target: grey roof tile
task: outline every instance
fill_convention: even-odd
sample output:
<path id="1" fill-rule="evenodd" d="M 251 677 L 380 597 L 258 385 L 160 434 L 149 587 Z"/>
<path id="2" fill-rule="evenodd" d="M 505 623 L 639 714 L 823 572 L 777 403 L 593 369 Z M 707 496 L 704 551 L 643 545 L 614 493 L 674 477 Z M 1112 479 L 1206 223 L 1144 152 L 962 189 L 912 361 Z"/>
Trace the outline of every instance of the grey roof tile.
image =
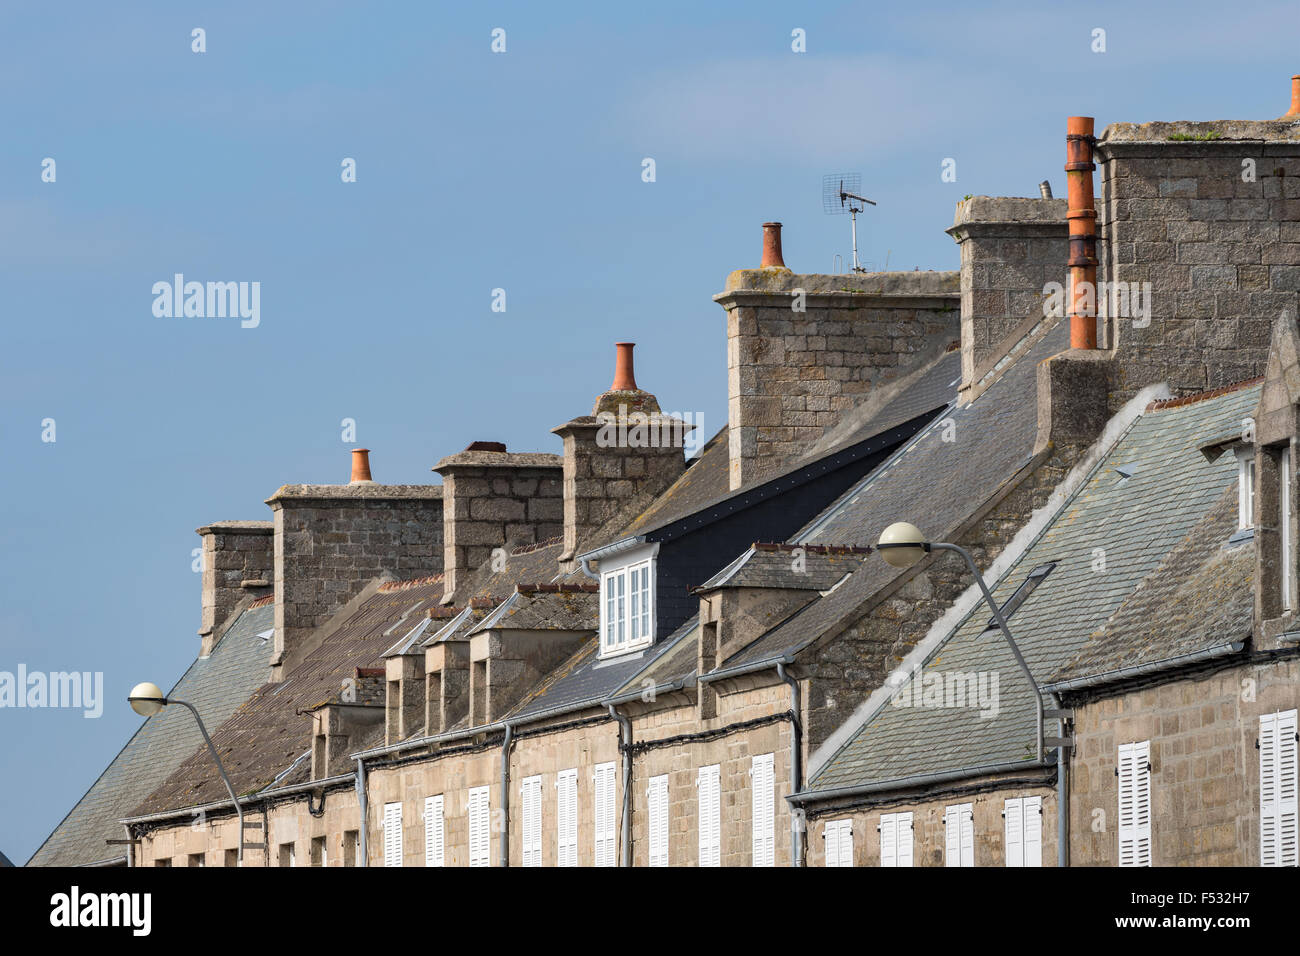
<path id="1" fill-rule="evenodd" d="M 69 866 L 102 861 L 124 855 L 123 849 L 106 845 L 106 840 L 124 838 L 121 820 L 203 743 L 197 725 L 187 710 L 174 706 L 143 722 L 133 736 L 32 857 L 28 865 Z M 205 659 L 196 659 L 167 695 L 192 703 L 210 728 L 218 727 L 267 679 L 274 641 L 257 637 L 274 626 L 274 607 L 269 604 L 244 610 Z"/>
<path id="2" fill-rule="evenodd" d="M 1195 403 L 1149 412 L 1138 419 L 1026 552 L 993 587 L 995 599 L 1005 601 L 1033 567 L 1055 560 L 1057 566 L 1012 619 L 1011 629 L 1028 664 L 1040 683 L 1062 668 L 1150 574 L 1218 504 L 1225 489 L 1235 481 L 1235 465 L 1224 456 L 1211 463 L 1198 451 L 1207 436 L 1248 415 L 1259 397 L 1257 386 Z M 980 604 L 932 651 L 923 666 L 920 686 L 908 676 L 899 688 L 926 690 L 927 677 L 984 674 L 988 690 L 997 679 L 997 706 L 981 717 L 979 707 L 883 705 L 814 776 L 810 791 L 904 779 L 920 774 L 976 768 L 1033 758 L 1034 739 L 1032 693 L 1003 640 L 995 633 L 984 633 L 989 613 Z M 1118 469 L 1131 470 L 1131 478 L 1123 478 Z"/>

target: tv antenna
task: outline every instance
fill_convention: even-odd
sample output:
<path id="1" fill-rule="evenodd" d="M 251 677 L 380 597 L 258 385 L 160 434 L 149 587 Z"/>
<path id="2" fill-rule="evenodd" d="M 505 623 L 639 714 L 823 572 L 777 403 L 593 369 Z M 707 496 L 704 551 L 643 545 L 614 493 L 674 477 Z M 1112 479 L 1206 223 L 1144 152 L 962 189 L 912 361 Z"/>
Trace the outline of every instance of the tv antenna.
<path id="1" fill-rule="evenodd" d="M 852 271 L 857 272 L 866 272 L 859 262 L 856 227 L 856 215 L 865 210 L 866 205 L 876 206 L 876 202 L 861 196 L 861 175 L 856 173 L 830 174 L 823 177 L 823 204 L 826 214 L 837 215 L 847 212 L 851 215 L 852 243 Z"/>

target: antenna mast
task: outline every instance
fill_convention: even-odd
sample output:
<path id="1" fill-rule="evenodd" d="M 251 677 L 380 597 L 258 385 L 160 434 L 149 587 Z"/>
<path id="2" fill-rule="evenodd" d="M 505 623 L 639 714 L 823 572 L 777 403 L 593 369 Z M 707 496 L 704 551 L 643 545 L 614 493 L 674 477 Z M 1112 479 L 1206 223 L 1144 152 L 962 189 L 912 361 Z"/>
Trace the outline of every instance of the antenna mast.
<path id="1" fill-rule="evenodd" d="M 856 224 L 856 215 L 865 210 L 866 205 L 876 206 L 877 203 L 860 195 L 860 173 L 830 174 L 823 177 L 823 199 L 824 211 L 828 214 L 843 214 L 846 210 L 851 216 L 852 250 L 852 272 L 865 272 L 859 261 Z"/>

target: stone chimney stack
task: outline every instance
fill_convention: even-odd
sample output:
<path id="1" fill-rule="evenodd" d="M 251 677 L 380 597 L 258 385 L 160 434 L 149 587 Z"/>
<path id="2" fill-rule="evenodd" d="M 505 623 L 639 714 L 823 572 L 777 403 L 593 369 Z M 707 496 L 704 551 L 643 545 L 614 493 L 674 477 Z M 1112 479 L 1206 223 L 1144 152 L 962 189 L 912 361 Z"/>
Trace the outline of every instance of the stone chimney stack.
<path id="1" fill-rule="evenodd" d="M 271 593 L 274 573 L 273 562 L 273 521 L 226 521 L 213 523 L 196 529 L 201 538 L 202 604 L 201 626 L 198 632 L 203 641 L 200 656 L 207 656 L 236 607 L 246 598 L 259 598 Z"/>
<path id="2" fill-rule="evenodd" d="M 473 442 L 465 451 L 443 458 L 432 469 L 443 477 L 443 533 L 445 588 L 444 603 L 455 601 L 457 590 L 472 571 L 491 558 L 493 549 L 524 546 L 561 536 L 563 530 L 562 463 L 558 455 L 538 453 L 509 453 L 502 442 Z"/>
<path id="3" fill-rule="evenodd" d="M 842 412 L 861 403 L 870 391 L 945 349 L 959 337 L 959 293 L 957 272 L 852 273 L 841 275 L 795 274 L 784 266 L 779 223 L 765 223 L 761 267 L 734 271 L 727 279 L 724 291 L 713 298 L 727 311 L 730 478 L 731 489 L 768 476 L 839 420 Z"/>
<path id="4" fill-rule="evenodd" d="M 572 561 L 587 538 L 637 498 L 647 503 L 669 487 L 685 469 L 684 442 L 693 425 L 663 414 L 655 396 L 637 387 L 633 366 L 633 342 L 616 343 L 616 370 L 611 388 L 597 398 L 592 414 L 574 419 L 551 430 L 563 439 L 563 522 L 564 544 L 561 561 Z"/>
<path id="5" fill-rule="evenodd" d="M 1047 198 L 1009 198 L 977 196 L 958 202 L 953 226 L 947 230 L 960 247 L 962 375 L 961 396 L 965 402 L 974 399 L 1009 355 L 1035 338 L 1037 333 L 1061 318 L 1044 312 L 1049 302 L 1045 291 L 1052 282 L 1063 288 L 1068 276 L 1067 200 L 1050 198 L 1050 186 Z"/>
<path id="6" fill-rule="evenodd" d="M 271 663 L 279 674 L 291 669 L 303 650 L 303 640 L 381 575 L 406 580 L 434 575 L 442 570 L 443 488 L 437 485 L 384 485 L 369 479 L 368 453 L 362 448 L 353 453 L 352 481 L 345 485 L 283 485 L 267 501 L 274 515 L 275 652 Z"/>

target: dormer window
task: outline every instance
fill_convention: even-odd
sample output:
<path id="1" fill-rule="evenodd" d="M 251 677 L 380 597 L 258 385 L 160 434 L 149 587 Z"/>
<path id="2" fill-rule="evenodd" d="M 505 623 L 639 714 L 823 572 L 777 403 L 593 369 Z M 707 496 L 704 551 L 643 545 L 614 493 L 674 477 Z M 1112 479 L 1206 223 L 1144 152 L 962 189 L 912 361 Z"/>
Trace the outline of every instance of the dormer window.
<path id="1" fill-rule="evenodd" d="M 650 644 L 653 640 L 655 619 L 654 590 L 654 557 L 639 549 L 640 553 L 615 566 L 601 571 L 601 657 L 608 656 L 638 649 Z"/>

